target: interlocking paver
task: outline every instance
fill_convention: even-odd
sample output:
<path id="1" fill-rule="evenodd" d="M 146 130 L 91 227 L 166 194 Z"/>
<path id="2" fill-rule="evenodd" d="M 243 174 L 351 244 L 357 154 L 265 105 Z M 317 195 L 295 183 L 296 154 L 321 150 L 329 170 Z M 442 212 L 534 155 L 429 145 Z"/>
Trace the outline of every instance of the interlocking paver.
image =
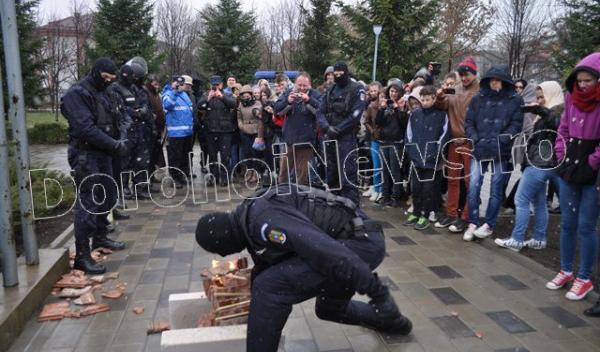
<path id="1" fill-rule="evenodd" d="M 547 315 L 562 326 L 566 328 L 572 328 L 579 327 L 588 326 L 589 324 L 580 318 L 559 306 L 553 306 L 551 307 L 545 307 L 538 309 Z"/>
<path id="2" fill-rule="evenodd" d="M 475 333 L 456 316 L 441 316 L 431 318 L 434 323 L 451 339 L 462 337 L 474 337 Z"/>
<path id="3" fill-rule="evenodd" d="M 510 275 L 492 275 L 491 278 L 505 288 L 505 289 L 510 290 L 521 290 L 528 289 L 528 286 L 514 277 Z"/>
<path id="4" fill-rule="evenodd" d="M 486 313 L 488 316 L 509 333 L 521 333 L 534 332 L 535 330 L 529 325 L 513 313 L 509 311 L 499 311 L 497 312 L 490 312 Z"/>
<path id="5" fill-rule="evenodd" d="M 569 345 L 579 351 L 595 351 L 600 343 L 600 321 L 583 317 L 581 313 L 591 302 L 571 302 L 564 299 L 564 291 L 548 291 L 543 286 L 548 279 L 504 257 L 502 250 L 494 251 L 475 243 L 465 243 L 460 236 L 452 235 L 441 229 L 433 229 L 438 235 L 429 235 L 401 225 L 406 216 L 402 209 L 384 209 L 365 203 L 364 211 L 385 226 L 387 256 L 378 271 L 383 281 L 387 283 L 402 312 L 413 321 L 414 332 L 409 338 L 395 338 L 388 335 L 382 336 L 365 328 L 319 321 L 314 312 L 314 298 L 294 308 L 287 325 L 285 347 L 287 352 L 330 351 L 417 351 L 421 352 L 458 351 L 568 351 Z M 170 294 L 201 290 L 200 272 L 217 256 L 207 253 L 195 244 L 194 233 L 197 218 L 208 211 L 232 209 L 240 200 L 216 203 L 211 193 L 209 203 L 193 205 L 191 199 L 178 208 L 160 208 L 147 201 L 139 202 L 139 209 L 130 211 L 132 219 L 120 223 L 114 236 L 127 241 L 128 249 L 109 256 L 105 263 L 111 271 L 120 271 L 120 281 L 128 282 L 124 297 L 118 300 L 106 300 L 114 310 L 76 321 L 72 320 L 38 323 L 33 316 L 25 331 L 11 348 L 11 352 L 42 351 L 52 347 L 77 351 L 160 351 L 160 335 L 146 336 L 146 327 L 150 321 L 168 318 L 168 298 Z M 502 321 L 513 312 L 518 316 L 520 328 L 528 327 L 536 331 L 524 333 L 510 333 L 489 317 L 490 312 L 505 312 L 500 317 Z M 134 306 L 144 306 L 144 314 L 137 315 L 132 312 Z M 77 334 L 61 334 L 66 330 L 81 332 Z M 369 300 L 363 296 L 356 296 L 363 301 Z"/>
<path id="6" fill-rule="evenodd" d="M 451 287 L 443 287 L 441 288 L 434 288 L 429 290 L 441 301 L 447 305 L 464 304 L 468 304 L 469 302 Z"/>
<path id="7" fill-rule="evenodd" d="M 429 266 L 429 269 L 441 278 L 446 279 L 461 278 L 462 276 L 453 269 L 450 267 L 446 265 L 441 265 L 437 266 Z"/>

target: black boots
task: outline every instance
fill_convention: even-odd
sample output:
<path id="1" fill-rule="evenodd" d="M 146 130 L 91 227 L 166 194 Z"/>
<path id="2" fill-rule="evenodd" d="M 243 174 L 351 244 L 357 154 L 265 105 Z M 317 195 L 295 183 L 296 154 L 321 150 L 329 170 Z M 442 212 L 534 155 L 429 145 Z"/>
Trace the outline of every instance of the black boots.
<path id="1" fill-rule="evenodd" d="M 584 315 L 591 317 L 600 317 L 600 298 L 593 306 L 589 308 L 584 311 Z"/>
<path id="2" fill-rule="evenodd" d="M 129 215 L 120 211 L 115 208 L 112 212 L 113 218 L 115 220 L 127 220 L 131 217 Z"/>
<path id="3" fill-rule="evenodd" d="M 115 241 L 107 237 L 107 233 L 103 231 L 97 231 L 93 238 L 92 245 L 92 249 L 94 249 L 102 247 L 113 250 L 124 250 L 126 246 L 125 242 Z"/>
<path id="4" fill-rule="evenodd" d="M 74 262 L 74 269 L 80 270 L 90 274 L 96 275 L 101 274 L 106 272 L 106 267 L 103 265 L 95 262 L 90 253 L 90 249 L 88 240 L 86 239 L 83 243 L 79 243 L 79 241 L 76 241 L 76 256 Z"/>

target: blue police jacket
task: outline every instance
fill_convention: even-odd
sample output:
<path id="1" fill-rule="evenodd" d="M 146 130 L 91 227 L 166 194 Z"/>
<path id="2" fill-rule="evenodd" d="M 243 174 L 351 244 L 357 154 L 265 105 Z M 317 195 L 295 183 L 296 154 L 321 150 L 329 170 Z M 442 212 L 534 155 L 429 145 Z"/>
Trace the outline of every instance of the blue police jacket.
<path id="1" fill-rule="evenodd" d="M 193 124 L 194 124 L 192 103 L 187 93 L 174 91 L 168 84 L 163 88 L 162 99 L 162 105 L 166 113 L 165 118 L 166 120 L 167 136 L 177 138 L 191 136 L 193 133 Z"/>

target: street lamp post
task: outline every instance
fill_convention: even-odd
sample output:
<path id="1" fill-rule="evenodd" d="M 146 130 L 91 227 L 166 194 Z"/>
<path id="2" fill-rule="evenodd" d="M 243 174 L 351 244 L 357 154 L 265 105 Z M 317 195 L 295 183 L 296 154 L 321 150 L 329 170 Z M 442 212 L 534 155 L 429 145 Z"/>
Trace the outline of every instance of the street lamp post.
<path id="1" fill-rule="evenodd" d="M 378 39 L 380 34 L 382 30 L 382 25 L 373 25 L 373 31 L 375 35 L 375 44 L 374 57 L 373 66 L 372 77 L 372 81 L 375 81 L 376 79 L 377 57 L 378 51 Z"/>

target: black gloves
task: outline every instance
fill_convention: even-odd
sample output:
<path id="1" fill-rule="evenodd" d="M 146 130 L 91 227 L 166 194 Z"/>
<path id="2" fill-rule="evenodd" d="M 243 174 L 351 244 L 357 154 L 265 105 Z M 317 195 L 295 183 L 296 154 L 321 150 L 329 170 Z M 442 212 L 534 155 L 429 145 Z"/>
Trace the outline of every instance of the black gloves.
<path id="1" fill-rule="evenodd" d="M 330 126 L 329 126 L 326 132 L 326 137 L 329 139 L 333 139 L 337 138 L 340 134 L 340 132 L 336 127 Z"/>
<path id="2" fill-rule="evenodd" d="M 113 152 L 117 153 L 120 157 L 124 157 L 128 155 L 130 150 L 129 140 L 125 139 L 121 139 L 123 140 L 118 140 L 113 147 Z"/>

